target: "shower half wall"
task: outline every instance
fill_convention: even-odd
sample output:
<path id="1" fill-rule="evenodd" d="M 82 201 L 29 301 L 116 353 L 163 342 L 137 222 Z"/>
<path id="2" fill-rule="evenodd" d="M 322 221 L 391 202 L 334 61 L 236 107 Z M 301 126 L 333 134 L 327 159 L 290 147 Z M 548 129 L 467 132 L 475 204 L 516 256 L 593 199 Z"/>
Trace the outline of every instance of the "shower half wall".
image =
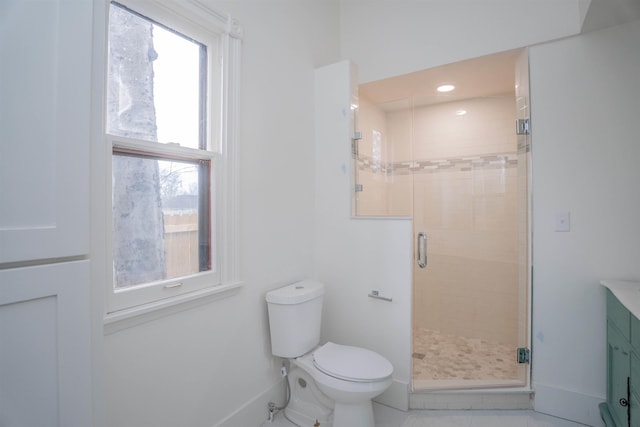
<path id="1" fill-rule="evenodd" d="M 526 345 L 526 286 L 522 287 L 526 248 L 526 190 L 527 150 L 525 146 L 519 148 L 514 129 L 517 111 L 515 94 L 458 100 L 429 99 L 414 97 L 378 104 L 368 100 L 366 94 L 360 91 L 357 127 L 362 137 L 358 142 L 354 162 L 356 185 L 354 192 L 354 214 L 360 216 L 412 216 L 415 234 L 422 231 L 428 235 L 427 268 L 420 268 L 414 262 L 412 379 L 413 390 L 517 386 L 525 384 L 525 367 L 517 363 L 516 349 Z"/>

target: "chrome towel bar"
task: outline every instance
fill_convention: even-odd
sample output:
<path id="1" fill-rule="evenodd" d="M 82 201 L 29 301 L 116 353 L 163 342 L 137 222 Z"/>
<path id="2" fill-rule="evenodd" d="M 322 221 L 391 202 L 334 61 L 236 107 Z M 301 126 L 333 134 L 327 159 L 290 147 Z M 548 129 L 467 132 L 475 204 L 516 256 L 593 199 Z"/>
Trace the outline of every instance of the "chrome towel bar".
<path id="1" fill-rule="evenodd" d="M 381 296 L 377 290 L 373 290 L 368 294 L 368 298 L 369 297 L 377 299 L 380 299 L 385 301 L 392 302 L 392 298 L 388 297 Z"/>

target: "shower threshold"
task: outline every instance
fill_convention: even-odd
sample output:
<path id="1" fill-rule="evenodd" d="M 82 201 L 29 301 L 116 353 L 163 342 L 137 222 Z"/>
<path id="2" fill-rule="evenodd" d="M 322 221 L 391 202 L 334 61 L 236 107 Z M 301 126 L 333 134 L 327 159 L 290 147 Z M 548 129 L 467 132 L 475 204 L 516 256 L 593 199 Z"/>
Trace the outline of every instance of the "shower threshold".
<path id="1" fill-rule="evenodd" d="M 429 379 L 414 379 L 412 384 L 414 392 L 431 391 L 449 391 L 464 390 L 473 391 L 485 389 L 510 389 L 514 388 L 519 389 L 523 387 L 523 383 L 518 380 L 507 380 L 501 379 L 497 380 L 487 379 L 470 380 L 450 379 L 443 379 L 439 380 Z"/>
<path id="2" fill-rule="evenodd" d="M 498 388 L 467 389 L 449 390 L 418 390 L 414 383 L 414 391 L 409 394 L 409 409 L 443 409 L 456 410 L 479 409 L 502 410 L 532 409 L 534 391 L 528 387 Z"/>

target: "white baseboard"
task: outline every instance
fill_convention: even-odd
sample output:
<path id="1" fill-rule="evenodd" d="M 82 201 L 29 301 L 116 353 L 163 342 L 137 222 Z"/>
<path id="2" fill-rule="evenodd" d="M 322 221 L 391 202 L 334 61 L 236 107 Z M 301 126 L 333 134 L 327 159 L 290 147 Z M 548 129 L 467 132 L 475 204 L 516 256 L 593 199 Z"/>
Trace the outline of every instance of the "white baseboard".
<path id="1" fill-rule="evenodd" d="M 535 394 L 534 405 L 534 411 L 581 423 L 589 426 L 598 427 L 606 427 L 600 416 L 598 405 L 606 399 L 604 397 L 588 395 L 574 391 L 559 388 L 556 386 L 537 383 L 534 383 Z"/>
<path id="2" fill-rule="evenodd" d="M 373 400 L 378 403 L 400 410 L 405 411 L 409 410 L 409 383 L 394 379 L 390 387 L 382 394 L 374 399 Z"/>
<path id="3" fill-rule="evenodd" d="M 283 381 L 279 381 L 268 389 L 258 395 L 225 418 L 214 425 L 213 427 L 259 426 L 268 419 L 268 402 L 275 402 L 279 404 L 283 404 L 285 387 Z M 408 383 L 395 380 L 386 392 L 374 399 L 377 402 L 396 409 L 407 411 L 409 407 L 408 388 Z"/>
<path id="4" fill-rule="evenodd" d="M 268 402 L 274 402 L 280 405 L 284 403 L 285 393 L 285 389 L 284 380 L 278 382 L 246 403 L 224 419 L 214 425 L 216 427 L 261 426 L 268 418 Z"/>

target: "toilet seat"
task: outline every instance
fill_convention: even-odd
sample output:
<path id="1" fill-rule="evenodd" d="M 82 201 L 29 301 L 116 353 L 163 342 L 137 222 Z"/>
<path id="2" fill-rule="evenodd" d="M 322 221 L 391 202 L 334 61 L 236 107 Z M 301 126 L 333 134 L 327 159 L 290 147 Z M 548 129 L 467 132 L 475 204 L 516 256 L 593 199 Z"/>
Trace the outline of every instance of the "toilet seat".
<path id="1" fill-rule="evenodd" d="M 347 381 L 358 382 L 373 382 L 386 379 L 392 375 L 393 367 L 389 361 L 377 353 L 363 348 L 336 344 L 331 342 L 328 342 L 313 352 L 313 362 L 315 367 L 322 372 L 333 377 Z"/>

